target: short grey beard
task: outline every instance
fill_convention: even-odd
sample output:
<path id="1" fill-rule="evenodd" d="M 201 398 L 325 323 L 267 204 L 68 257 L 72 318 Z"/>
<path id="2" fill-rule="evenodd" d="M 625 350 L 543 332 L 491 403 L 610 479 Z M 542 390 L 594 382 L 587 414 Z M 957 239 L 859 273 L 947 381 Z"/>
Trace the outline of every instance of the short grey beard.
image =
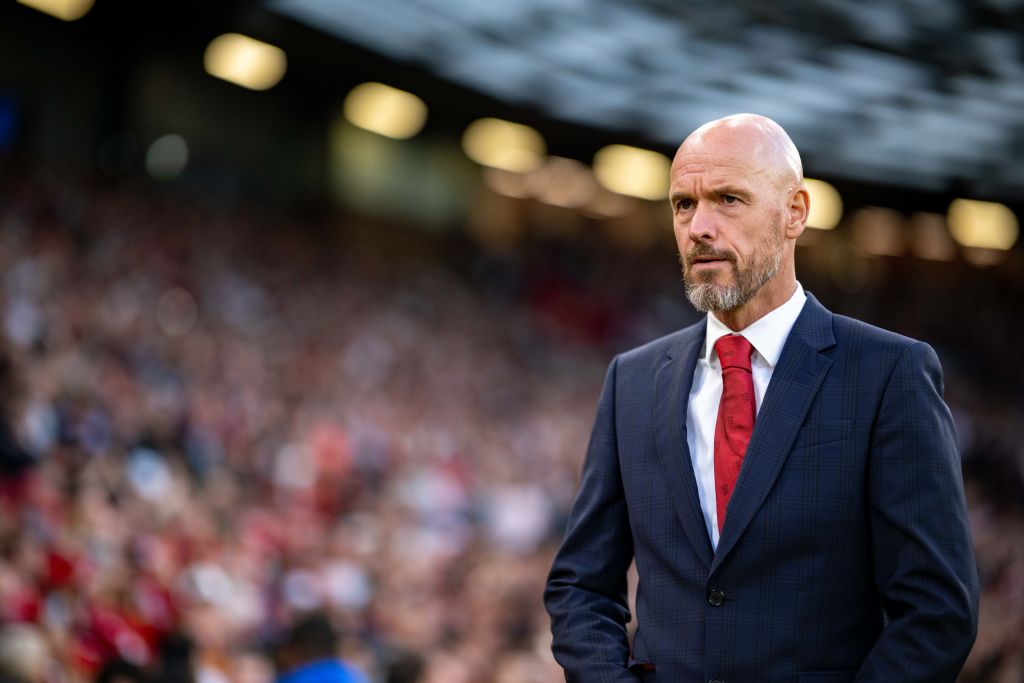
<path id="1" fill-rule="evenodd" d="M 737 272 L 736 284 L 730 286 L 718 287 L 711 283 L 698 283 L 691 285 L 684 274 L 684 282 L 686 294 L 692 305 L 701 312 L 718 311 L 731 311 L 745 304 L 768 282 L 773 278 L 780 268 L 782 256 L 782 249 L 777 249 L 770 260 L 754 263 L 748 273 Z"/>

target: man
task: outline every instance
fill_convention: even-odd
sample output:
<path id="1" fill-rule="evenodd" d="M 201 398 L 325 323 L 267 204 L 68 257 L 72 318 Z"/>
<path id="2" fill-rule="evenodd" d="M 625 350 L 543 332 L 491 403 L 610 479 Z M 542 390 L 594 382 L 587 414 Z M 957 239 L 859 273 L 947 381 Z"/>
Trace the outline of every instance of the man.
<path id="1" fill-rule="evenodd" d="M 935 352 L 925 344 L 829 312 L 797 283 L 794 264 L 795 243 L 805 226 L 810 205 L 797 149 L 778 123 L 744 113 L 708 123 L 685 139 L 672 164 L 670 197 L 687 295 L 696 308 L 709 312 L 704 321 L 617 357 L 608 370 L 575 504 L 544 595 L 552 620 L 553 652 L 571 682 L 757 683 L 937 683 L 954 681 L 976 635 L 978 588 L 952 417 L 943 401 L 941 372 Z M 634 557 L 639 577 L 636 606 L 638 625 L 631 649 L 627 639 L 627 570 Z"/>
<path id="2" fill-rule="evenodd" d="M 302 617 L 292 628 L 277 652 L 278 665 L 281 672 L 277 679 L 277 683 L 367 683 L 367 678 L 358 670 L 337 658 L 338 635 L 326 614 L 319 612 L 313 612 Z"/>

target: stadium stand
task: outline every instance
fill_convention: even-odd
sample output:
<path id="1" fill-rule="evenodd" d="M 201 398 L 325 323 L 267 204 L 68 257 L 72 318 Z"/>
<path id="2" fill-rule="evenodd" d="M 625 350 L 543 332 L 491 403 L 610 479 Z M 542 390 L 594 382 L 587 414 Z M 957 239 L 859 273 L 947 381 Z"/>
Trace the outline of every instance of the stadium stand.
<path id="1" fill-rule="evenodd" d="M 496 288 L 480 252 L 475 270 L 420 251 L 416 256 L 328 239 L 294 217 L 180 203 L 145 191 L 33 179 L 5 189 L 0 217 L 3 327 L 4 438 L 0 548 L 0 654 L 17 650 L 19 659 L 0 658 L 12 676 L 33 652 L 67 680 L 88 680 L 117 659 L 153 671 L 174 670 L 175 658 L 191 651 L 198 681 L 262 681 L 274 670 L 270 654 L 298 618 L 322 610 L 343 633 L 342 652 L 378 680 L 394 647 L 419 653 L 427 681 L 547 681 L 559 678 L 546 651 L 547 625 L 537 596 L 571 499 L 604 363 L 631 316 L 628 304 L 606 306 L 604 325 L 553 324 L 551 300 L 622 300 L 619 283 L 580 274 L 578 267 L 523 267 L 519 285 Z M 864 308 L 881 321 L 934 342 L 943 355 L 965 455 L 973 525 L 985 588 L 981 633 L 964 680 L 1011 680 L 1022 664 L 1024 554 L 1018 543 L 1022 530 L 1018 392 L 992 399 L 1002 373 L 1020 377 L 1020 366 L 1000 361 L 1005 302 L 973 287 L 992 287 L 961 264 L 963 279 L 902 277 L 893 296 Z M 989 346 L 973 347 L 957 337 L 963 322 L 941 312 L 970 309 Z M 822 282 L 804 281 L 825 300 L 837 297 Z M 678 297 L 679 292 L 650 290 L 636 297 Z"/>

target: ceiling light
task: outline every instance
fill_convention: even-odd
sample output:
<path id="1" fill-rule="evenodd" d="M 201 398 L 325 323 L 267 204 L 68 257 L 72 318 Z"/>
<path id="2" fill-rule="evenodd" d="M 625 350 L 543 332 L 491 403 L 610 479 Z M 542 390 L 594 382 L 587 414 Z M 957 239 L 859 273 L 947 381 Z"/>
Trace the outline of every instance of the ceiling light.
<path id="1" fill-rule="evenodd" d="M 671 162 L 666 156 L 654 151 L 623 145 L 614 144 L 604 147 L 595 154 L 593 165 L 595 174 L 599 182 L 608 189 L 626 195 L 651 200 L 663 200 L 667 198 L 670 166 Z"/>
<path id="2" fill-rule="evenodd" d="M 18 0 L 19 3 L 65 21 L 75 21 L 88 13 L 94 4 L 94 0 Z"/>
<path id="3" fill-rule="evenodd" d="M 344 104 L 344 113 L 348 121 L 358 127 L 389 138 L 398 139 L 409 139 L 421 131 L 427 118 L 427 108 L 423 101 L 415 95 L 381 83 L 369 82 L 355 87 L 348 95 Z"/>
<path id="4" fill-rule="evenodd" d="M 211 75 L 252 90 L 266 90 L 277 84 L 283 77 L 287 67 L 287 60 L 284 51 L 279 48 L 240 34 L 228 33 L 215 38 L 207 47 L 204 57 L 204 69 Z"/>
<path id="5" fill-rule="evenodd" d="M 843 206 L 841 198 L 837 190 L 830 184 L 820 180 L 805 178 L 804 185 L 810 196 L 810 209 L 807 221 L 807 227 L 826 230 L 834 229 L 840 221 L 843 213 Z"/>
<path id="6" fill-rule="evenodd" d="M 951 234 L 956 241 L 963 246 L 988 249 L 1009 250 L 1017 240 L 1019 229 L 1017 218 L 1007 206 L 997 203 L 963 199 L 956 199 L 951 204 L 948 211 L 948 221 Z"/>
<path id="7" fill-rule="evenodd" d="M 542 163 L 546 150 L 546 146 L 542 137 L 536 130 L 527 126 L 493 118 L 484 118 L 473 122 L 466 129 L 462 138 L 462 147 L 466 154 L 474 161 L 484 166 L 517 172 L 526 172 L 538 167 Z"/>

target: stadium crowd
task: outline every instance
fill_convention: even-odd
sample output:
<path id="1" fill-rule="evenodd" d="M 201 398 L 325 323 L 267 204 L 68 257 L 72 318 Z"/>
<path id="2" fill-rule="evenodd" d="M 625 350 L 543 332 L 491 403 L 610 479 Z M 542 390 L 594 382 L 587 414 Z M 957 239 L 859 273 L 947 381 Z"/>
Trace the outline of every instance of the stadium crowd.
<path id="1" fill-rule="evenodd" d="M 314 640 L 346 661 L 351 680 L 444 683 L 549 683 L 562 678 L 548 652 L 549 634 L 539 595 L 573 495 L 608 354 L 694 315 L 676 307 L 661 315 L 644 303 L 683 295 L 671 290 L 650 293 L 597 266 L 583 273 L 496 264 L 470 248 L 456 258 L 441 245 L 422 250 L 366 245 L 321 221 L 233 206 L 201 205 L 145 191 L 34 177 L 6 184 L 0 192 L 0 676 L 5 683 L 120 681 L 268 683 L 315 655 Z M 976 295 L 984 280 L 963 264 L 946 264 L 969 279 L 959 290 L 943 274 L 901 283 L 898 296 L 845 295 L 811 272 L 804 284 L 829 304 L 842 299 L 856 315 L 932 341 L 946 364 L 948 395 L 960 428 L 977 553 L 984 584 L 981 633 L 962 680 L 1018 683 L 1024 676 L 1024 549 L 1022 395 L 1006 377 L 1021 379 L 1020 358 L 999 361 L 999 347 L 1022 284 L 1018 273 L 988 301 Z"/>

